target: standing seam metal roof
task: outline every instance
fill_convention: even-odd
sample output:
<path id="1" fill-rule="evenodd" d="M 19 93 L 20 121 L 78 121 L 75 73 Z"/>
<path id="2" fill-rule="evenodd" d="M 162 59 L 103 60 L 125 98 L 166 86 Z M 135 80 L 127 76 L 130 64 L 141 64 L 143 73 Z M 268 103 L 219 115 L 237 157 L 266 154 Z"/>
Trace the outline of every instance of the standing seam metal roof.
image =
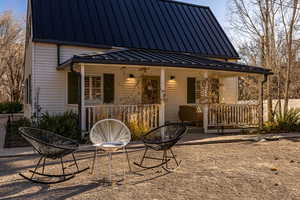
<path id="1" fill-rule="evenodd" d="M 133 49 L 126 49 L 102 54 L 90 55 L 81 55 L 74 56 L 58 67 L 59 70 L 73 63 L 87 63 L 110 64 L 139 65 L 152 66 L 180 67 L 185 68 L 204 69 L 215 70 L 228 71 L 249 73 L 260 74 L 273 74 L 270 70 L 264 68 L 228 62 L 219 61 L 189 54 L 153 50 Z"/>
<path id="2" fill-rule="evenodd" d="M 186 52 L 206 56 L 228 58 L 238 58 L 239 56 L 212 12 L 208 7 L 201 6 L 168 0 L 31 0 L 32 7 L 33 33 L 33 40 L 41 42 L 52 42 L 62 44 L 68 44 L 89 46 L 118 47 L 160 50 L 176 52 Z"/>

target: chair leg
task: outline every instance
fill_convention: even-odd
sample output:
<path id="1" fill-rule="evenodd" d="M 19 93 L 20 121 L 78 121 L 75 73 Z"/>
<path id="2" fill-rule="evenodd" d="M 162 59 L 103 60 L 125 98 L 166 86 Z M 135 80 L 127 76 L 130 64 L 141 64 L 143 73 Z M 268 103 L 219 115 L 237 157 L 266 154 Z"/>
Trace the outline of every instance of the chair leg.
<path id="1" fill-rule="evenodd" d="M 164 150 L 164 159 L 167 160 L 168 159 L 168 155 L 167 150 Z M 166 162 L 166 166 L 168 169 L 168 162 Z"/>
<path id="2" fill-rule="evenodd" d="M 94 170 L 95 164 L 97 153 L 97 147 L 94 148 L 96 148 L 95 151 L 93 160 L 92 165 L 91 171 L 90 174 L 93 174 Z"/>
<path id="3" fill-rule="evenodd" d="M 44 157 L 43 164 L 42 173 L 44 174 L 45 169 L 45 165 L 46 157 Z"/>
<path id="4" fill-rule="evenodd" d="M 148 151 L 148 147 L 146 145 L 145 151 L 141 160 L 140 165 L 142 166 L 144 160 L 147 152 Z"/>
<path id="5" fill-rule="evenodd" d="M 176 158 L 171 148 L 168 150 L 171 152 L 172 156 L 174 159 L 178 167 L 179 165 L 179 163 Z"/>
<path id="6" fill-rule="evenodd" d="M 112 153 L 110 152 L 108 153 L 109 161 L 109 181 L 111 184 L 112 180 Z"/>
<path id="7" fill-rule="evenodd" d="M 132 171 L 129 158 L 128 152 L 125 146 L 124 148 L 126 155 L 128 164 L 129 172 L 133 172 Z"/>
<path id="8" fill-rule="evenodd" d="M 62 156 L 60 160 L 61 160 L 61 164 L 64 180 L 66 178 L 65 175 L 65 171 L 63 163 L 63 161 Z"/>
<path id="9" fill-rule="evenodd" d="M 33 172 L 32 171 L 31 180 L 35 174 L 35 173 L 39 166 L 41 161 L 43 158 L 43 156 L 41 156 Z"/>
<path id="10" fill-rule="evenodd" d="M 72 155 L 72 156 L 77 169 L 77 172 L 79 172 L 79 168 L 75 157 L 73 152 Z"/>

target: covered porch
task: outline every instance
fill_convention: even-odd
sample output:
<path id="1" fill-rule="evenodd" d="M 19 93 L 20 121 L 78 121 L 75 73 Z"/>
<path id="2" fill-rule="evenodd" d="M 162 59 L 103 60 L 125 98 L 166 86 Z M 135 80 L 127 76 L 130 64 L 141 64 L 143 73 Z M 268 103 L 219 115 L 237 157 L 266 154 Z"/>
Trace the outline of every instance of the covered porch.
<path id="1" fill-rule="evenodd" d="M 107 118 L 115 118 L 127 123 L 135 123 L 149 128 L 153 128 L 163 124 L 168 121 L 182 121 L 178 114 L 181 106 L 187 106 L 194 107 L 197 113 L 202 116 L 202 126 L 205 133 L 222 131 L 227 128 L 246 127 L 259 127 L 262 110 L 258 100 L 255 104 L 242 104 L 238 102 L 238 77 L 251 74 L 259 78 L 261 88 L 264 78 L 271 72 L 262 68 L 209 59 L 187 54 L 141 50 L 129 50 L 125 49 L 102 54 L 82 56 L 75 56 L 58 67 L 58 70 L 64 70 L 66 74 L 68 98 L 66 104 L 66 110 L 72 110 L 78 112 L 80 116 L 80 125 L 82 130 L 88 131 L 96 121 Z M 72 90 L 78 91 L 72 93 Z"/>

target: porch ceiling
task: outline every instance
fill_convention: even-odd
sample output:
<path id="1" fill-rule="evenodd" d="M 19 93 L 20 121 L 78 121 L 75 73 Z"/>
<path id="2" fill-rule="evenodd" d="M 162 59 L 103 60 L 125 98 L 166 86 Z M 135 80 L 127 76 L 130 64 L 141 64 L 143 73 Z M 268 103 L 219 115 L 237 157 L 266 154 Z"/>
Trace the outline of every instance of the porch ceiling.
<path id="1" fill-rule="evenodd" d="M 115 64 L 138 65 L 156 66 L 175 67 L 187 68 L 198 69 L 202 69 L 222 71 L 226 71 L 246 73 L 257 74 L 273 74 L 270 70 L 259 67 L 251 66 L 229 62 L 220 61 L 198 56 L 193 54 L 171 52 L 150 50 L 140 49 L 126 49 L 122 50 L 101 54 L 91 55 L 74 56 L 56 68 L 59 69 L 64 69 L 72 64 L 79 63 L 109 64 Z"/>

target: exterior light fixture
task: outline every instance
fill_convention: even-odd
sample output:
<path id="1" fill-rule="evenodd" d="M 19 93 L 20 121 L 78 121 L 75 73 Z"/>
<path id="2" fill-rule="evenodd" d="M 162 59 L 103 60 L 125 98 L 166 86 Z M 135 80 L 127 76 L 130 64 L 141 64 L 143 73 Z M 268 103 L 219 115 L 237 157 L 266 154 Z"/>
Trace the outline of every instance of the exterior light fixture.
<path id="1" fill-rule="evenodd" d="M 175 76 L 170 76 L 170 80 L 175 80 Z"/>
<path id="2" fill-rule="evenodd" d="M 134 74 L 129 74 L 129 78 L 135 78 Z"/>

